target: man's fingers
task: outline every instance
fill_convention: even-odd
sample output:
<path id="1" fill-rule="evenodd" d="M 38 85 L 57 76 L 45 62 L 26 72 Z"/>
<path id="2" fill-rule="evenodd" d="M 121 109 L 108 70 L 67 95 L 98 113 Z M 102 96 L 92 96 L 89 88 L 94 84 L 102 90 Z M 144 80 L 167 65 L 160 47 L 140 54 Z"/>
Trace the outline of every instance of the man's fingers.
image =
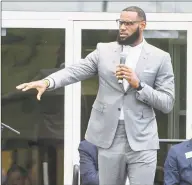
<path id="1" fill-rule="evenodd" d="M 42 84 L 35 81 L 34 82 L 19 84 L 21 85 L 16 86 L 16 88 L 20 90 L 25 91 L 32 89 L 37 89 L 38 93 L 37 96 L 37 98 L 40 102 L 41 98 L 41 97 L 44 92 L 46 88 L 43 87 L 43 85 L 40 85 Z"/>
<path id="2" fill-rule="evenodd" d="M 20 90 L 26 87 L 28 83 L 25 83 L 21 84 L 17 86 L 16 85 L 16 89 Z"/>
<path id="3" fill-rule="evenodd" d="M 132 71 L 132 69 L 130 68 L 123 67 L 122 66 L 121 71 L 126 72 L 127 72 L 131 73 Z"/>
<path id="4" fill-rule="evenodd" d="M 16 87 L 18 90 L 26 91 L 32 88 L 35 88 L 33 86 L 35 85 L 32 83 L 25 83 L 23 84 L 22 84 Z"/>
<path id="5" fill-rule="evenodd" d="M 124 68 L 127 69 L 132 69 L 124 64 L 121 64 L 117 66 L 122 69 Z"/>
<path id="6" fill-rule="evenodd" d="M 125 66 L 126 67 L 118 67 L 117 66 L 116 73 L 119 72 L 129 72 L 129 73 L 133 72 L 132 69 Z"/>
<path id="7" fill-rule="evenodd" d="M 26 87 L 22 89 L 22 91 L 26 91 L 30 89 L 34 88 L 33 85 L 33 83 L 29 83 L 25 86 Z"/>
<path id="8" fill-rule="evenodd" d="M 118 72 L 122 70 L 120 69 L 122 68 L 118 67 L 116 68 L 116 72 Z"/>
<path id="9" fill-rule="evenodd" d="M 122 75 L 117 76 L 118 79 L 121 79 L 125 77 Z"/>
<path id="10" fill-rule="evenodd" d="M 121 79 L 122 78 L 126 79 L 130 81 L 132 77 L 132 73 L 126 72 L 118 72 L 116 75 L 116 76 L 119 80 L 119 77 Z"/>
<path id="11" fill-rule="evenodd" d="M 43 91 L 38 91 L 37 98 L 40 102 L 41 98 L 41 97 L 43 93 Z"/>
<path id="12" fill-rule="evenodd" d="M 116 76 L 126 75 L 127 76 L 131 76 L 133 74 L 131 72 L 127 71 L 120 71 L 116 73 Z"/>
<path id="13" fill-rule="evenodd" d="M 124 72 L 120 72 L 122 71 L 118 72 L 117 71 L 116 76 L 124 75 Z"/>
<path id="14" fill-rule="evenodd" d="M 126 67 L 126 65 L 124 64 L 119 64 L 118 67 L 123 68 L 121 67 Z"/>

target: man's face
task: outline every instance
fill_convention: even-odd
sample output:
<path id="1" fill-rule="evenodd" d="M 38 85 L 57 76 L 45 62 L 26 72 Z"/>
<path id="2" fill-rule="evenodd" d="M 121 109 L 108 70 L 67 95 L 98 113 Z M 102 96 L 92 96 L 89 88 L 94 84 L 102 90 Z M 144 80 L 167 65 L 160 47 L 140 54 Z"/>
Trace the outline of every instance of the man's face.
<path id="1" fill-rule="evenodd" d="M 25 179 L 21 174 L 19 171 L 16 171 L 11 173 L 9 178 L 8 179 L 7 185 L 24 185 L 25 183 Z"/>
<path id="2" fill-rule="evenodd" d="M 140 38 L 142 33 L 145 28 L 146 24 L 139 16 L 138 18 L 137 12 L 131 12 L 123 11 L 120 16 L 119 23 L 119 31 L 117 39 L 118 43 L 122 45 L 131 45 L 135 43 Z"/>

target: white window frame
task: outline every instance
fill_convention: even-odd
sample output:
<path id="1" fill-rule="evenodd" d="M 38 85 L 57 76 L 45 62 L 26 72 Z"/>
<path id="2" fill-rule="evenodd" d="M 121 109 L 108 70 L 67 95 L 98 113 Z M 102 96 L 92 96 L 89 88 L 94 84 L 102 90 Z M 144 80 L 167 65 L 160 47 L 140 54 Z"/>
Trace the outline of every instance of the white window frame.
<path id="1" fill-rule="evenodd" d="M 50 14 L 43 12 L 3 12 L 2 24 L 2 28 L 8 29 L 11 28 L 46 28 L 61 29 L 65 29 L 65 66 L 70 66 L 73 62 L 73 42 L 70 40 L 73 40 L 73 21 L 70 21 L 60 14 L 56 13 L 50 13 Z M 70 85 L 65 87 L 65 96 L 64 101 L 65 103 L 64 124 L 64 172 L 65 170 L 64 176 L 64 180 L 63 184 L 71 184 L 72 181 L 70 177 L 71 177 L 72 171 L 72 163 L 73 159 L 71 153 L 72 155 L 72 145 L 73 137 L 72 139 L 73 127 L 73 122 L 72 117 L 73 119 L 72 95 L 73 87 L 74 86 Z"/>
<path id="2" fill-rule="evenodd" d="M 192 111 L 192 105 L 191 107 L 192 99 L 192 95 L 191 97 L 192 89 L 192 85 L 190 84 L 190 80 L 192 77 L 192 73 L 190 72 L 192 69 L 192 63 L 189 61 L 192 61 L 192 55 L 190 51 L 192 50 L 192 23 L 188 22 L 179 22 L 175 20 L 169 21 L 164 22 L 164 16 L 156 14 L 156 16 L 152 16 L 151 18 L 152 22 L 148 19 L 146 30 L 183 30 L 187 31 L 187 96 L 187 102 L 186 113 L 187 111 L 186 120 L 186 137 L 187 139 L 192 138 L 192 130 L 190 126 L 190 124 L 192 124 Z M 115 21 L 115 19 L 112 20 L 114 21 L 107 21 L 103 20 L 99 21 L 75 21 L 74 24 L 74 59 L 75 63 L 79 63 L 78 62 L 81 57 L 82 48 L 81 44 L 82 38 L 82 30 L 87 30 L 85 29 L 94 30 L 99 30 L 110 29 L 112 30 L 117 29 L 117 25 Z M 77 82 L 79 83 L 74 84 L 73 99 L 73 114 L 76 115 L 73 123 L 75 128 L 73 132 L 74 133 L 73 138 L 73 162 L 74 164 L 78 164 L 79 159 L 79 155 L 77 151 L 78 146 L 80 141 L 81 135 L 80 136 L 81 130 L 81 82 Z M 157 22 L 153 21 L 155 20 L 160 20 Z M 163 17 L 161 22 L 161 16 Z M 116 19 L 118 18 L 117 16 Z"/>

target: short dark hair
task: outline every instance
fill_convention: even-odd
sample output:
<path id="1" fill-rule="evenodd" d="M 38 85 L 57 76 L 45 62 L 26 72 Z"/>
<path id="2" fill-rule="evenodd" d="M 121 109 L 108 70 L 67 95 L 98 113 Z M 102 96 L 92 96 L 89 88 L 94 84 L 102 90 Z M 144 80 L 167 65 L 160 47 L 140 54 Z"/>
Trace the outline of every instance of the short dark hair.
<path id="1" fill-rule="evenodd" d="M 31 185 L 31 182 L 28 176 L 28 173 L 26 169 L 16 164 L 13 164 L 9 169 L 7 172 L 7 175 L 5 181 L 3 185 L 12 185 L 12 181 L 18 180 L 15 182 L 14 183 L 18 185 L 19 185 L 21 181 L 26 180 L 24 179 L 28 180 L 29 184 Z M 15 177 L 11 175 L 15 173 L 17 173 L 19 174 Z"/>
<path id="2" fill-rule="evenodd" d="M 146 21 L 146 15 L 144 11 L 140 8 L 136 6 L 132 6 L 128 7 L 122 10 L 122 11 L 126 11 L 137 12 L 138 16 L 139 17 L 143 20 Z"/>
<path id="3" fill-rule="evenodd" d="M 13 173 L 15 172 L 19 172 L 21 176 L 25 177 L 26 175 L 27 177 L 28 173 L 26 169 L 16 164 L 14 164 L 8 169 L 7 173 L 7 177 L 8 176 Z"/>

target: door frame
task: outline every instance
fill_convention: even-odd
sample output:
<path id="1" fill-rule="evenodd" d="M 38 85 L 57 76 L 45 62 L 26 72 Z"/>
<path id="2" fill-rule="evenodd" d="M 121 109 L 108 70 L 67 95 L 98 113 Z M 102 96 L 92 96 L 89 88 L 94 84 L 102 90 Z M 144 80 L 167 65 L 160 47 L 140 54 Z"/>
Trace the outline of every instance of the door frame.
<path id="1" fill-rule="evenodd" d="M 42 28 L 61 29 L 65 29 L 65 66 L 70 66 L 73 62 L 73 42 L 70 40 L 73 40 L 73 21 L 69 20 L 64 16 L 60 16 L 62 15 L 57 13 L 35 12 L 11 12 L 7 11 L 9 12 L 3 12 L 2 23 L 2 28 L 37 28 Z M 72 149 L 72 145 L 73 137 L 72 139 L 73 127 L 73 119 L 72 121 L 73 115 L 72 116 L 73 112 L 72 102 L 73 100 L 72 95 L 73 89 L 72 85 L 70 85 L 65 87 L 64 92 L 65 95 L 64 100 L 64 108 L 65 112 L 64 113 L 64 146 L 64 172 L 65 170 L 64 177 L 64 184 L 67 184 L 66 182 L 70 182 L 69 184 L 71 184 L 72 179 L 68 179 L 71 177 L 72 171 L 72 166 L 70 169 L 69 167 L 72 163 L 73 159 L 71 153 L 73 152 Z M 1 142 L 0 140 L 0 144 L 1 146 Z M 1 158 L 1 153 L 0 156 Z"/>
<path id="2" fill-rule="evenodd" d="M 190 126 L 192 122 L 192 108 L 190 104 L 192 101 L 192 96 L 190 96 L 192 93 L 192 85 L 190 85 L 190 80 L 192 77 L 192 73 L 190 72 L 190 68 L 192 71 L 192 63 L 188 61 L 192 61 L 192 54 L 189 53 L 192 49 L 192 22 L 183 22 L 180 18 L 181 23 L 177 21 L 177 16 L 171 18 L 171 22 L 170 20 L 164 21 L 165 17 L 160 14 L 156 14 L 155 16 L 151 16 L 149 20 L 148 18 L 146 30 L 183 30 L 187 31 L 187 92 L 186 96 L 187 101 L 186 110 L 186 138 L 188 139 L 192 137 L 192 130 Z M 89 21 L 74 21 L 74 63 L 78 63 L 81 58 L 81 54 L 82 48 L 81 44 L 82 42 L 82 30 L 108 30 L 106 29 L 113 30 L 118 29 L 115 19 L 111 20 Z M 73 134 L 74 132 L 73 139 L 73 164 L 78 164 L 79 162 L 78 146 L 80 141 L 81 135 L 81 82 L 79 82 L 73 85 L 74 92 L 73 90 L 73 115 L 76 115 L 73 123 L 74 127 Z M 156 19 L 159 22 L 155 22 Z"/>

